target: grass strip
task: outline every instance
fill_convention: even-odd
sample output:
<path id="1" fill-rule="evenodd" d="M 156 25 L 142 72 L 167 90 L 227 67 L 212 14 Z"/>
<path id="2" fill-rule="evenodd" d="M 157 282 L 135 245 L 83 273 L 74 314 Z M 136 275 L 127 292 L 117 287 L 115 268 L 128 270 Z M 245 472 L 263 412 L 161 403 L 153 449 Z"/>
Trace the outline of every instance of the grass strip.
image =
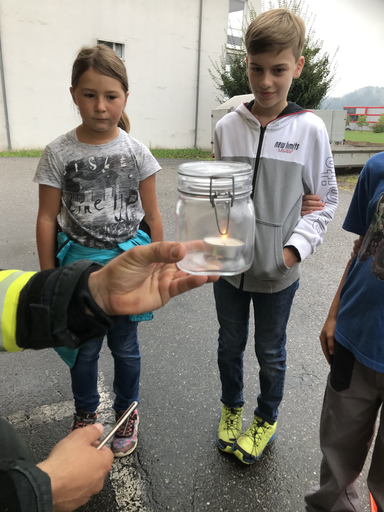
<path id="1" fill-rule="evenodd" d="M 203 150 L 198 148 L 182 149 L 158 149 L 150 148 L 151 152 L 155 158 L 170 159 L 187 159 L 208 160 L 212 160 L 212 155 L 211 151 Z"/>
<path id="2" fill-rule="evenodd" d="M 203 150 L 194 148 L 188 149 L 156 149 L 150 148 L 151 152 L 155 158 L 170 159 L 185 159 L 210 160 L 212 159 L 212 155 L 210 151 Z M 42 150 L 22 150 L 18 151 L 6 151 L 0 152 L 0 157 L 41 157 Z"/>
<path id="3" fill-rule="evenodd" d="M 353 130 L 349 131 L 345 131 L 345 140 L 358 141 L 374 143 L 384 143 L 384 133 L 376 133 L 368 131 L 356 131 Z"/>
<path id="4" fill-rule="evenodd" d="M 42 151 L 43 150 L 21 150 L 19 151 L 6 151 L 0 152 L 0 157 L 41 157 Z"/>

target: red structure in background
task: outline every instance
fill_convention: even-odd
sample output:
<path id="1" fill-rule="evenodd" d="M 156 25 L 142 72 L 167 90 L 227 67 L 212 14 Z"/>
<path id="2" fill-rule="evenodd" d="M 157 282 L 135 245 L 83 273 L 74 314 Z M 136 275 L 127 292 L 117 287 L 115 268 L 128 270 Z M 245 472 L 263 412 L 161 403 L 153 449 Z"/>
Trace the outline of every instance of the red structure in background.
<path id="1" fill-rule="evenodd" d="M 350 116 L 351 122 L 356 122 L 359 116 L 363 115 L 367 115 L 367 122 L 375 125 L 380 115 L 384 113 L 384 106 L 374 107 L 376 106 L 364 106 L 360 107 L 356 106 L 345 106 L 342 110 L 347 110 L 347 114 Z"/>

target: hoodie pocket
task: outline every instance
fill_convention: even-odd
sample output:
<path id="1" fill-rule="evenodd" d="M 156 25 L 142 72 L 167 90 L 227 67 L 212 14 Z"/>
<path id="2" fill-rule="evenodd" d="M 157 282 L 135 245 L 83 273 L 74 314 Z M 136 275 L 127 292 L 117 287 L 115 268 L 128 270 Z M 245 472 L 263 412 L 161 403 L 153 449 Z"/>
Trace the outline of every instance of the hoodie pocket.
<path id="1" fill-rule="evenodd" d="M 278 281 L 290 272 L 290 268 L 285 265 L 283 254 L 282 229 L 282 225 L 264 222 L 256 219 L 255 253 L 253 264 L 247 273 L 260 280 L 273 281 Z"/>

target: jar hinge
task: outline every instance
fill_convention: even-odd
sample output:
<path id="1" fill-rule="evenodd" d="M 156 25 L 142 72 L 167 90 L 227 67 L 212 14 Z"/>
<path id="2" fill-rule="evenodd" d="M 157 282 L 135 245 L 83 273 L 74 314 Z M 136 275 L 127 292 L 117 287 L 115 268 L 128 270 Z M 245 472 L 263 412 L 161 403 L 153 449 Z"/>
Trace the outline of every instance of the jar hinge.
<path id="1" fill-rule="evenodd" d="M 218 230 L 221 235 L 225 235 L 228 234 L 229 221 L 230 217 L 230 208 L 233 206 L 235 193 L 234 177 L 232 176 L 219 177 L 211 176 L 210 179 L 210 201 L 212 206 L 215 210 L 215 214 Z M 228 177 L 232 182 L 232 193 L 229 191 L 217 193 L 217 191 L 213 191 L 213 180 L 223 179 L 228 180 Z M 227 210 L 226 215 L 227 213 L 226 227 L 224 231 L 222 231 L 219 220 L 218 216 L 217 205 L 218 202 L 225 203 Z"/>

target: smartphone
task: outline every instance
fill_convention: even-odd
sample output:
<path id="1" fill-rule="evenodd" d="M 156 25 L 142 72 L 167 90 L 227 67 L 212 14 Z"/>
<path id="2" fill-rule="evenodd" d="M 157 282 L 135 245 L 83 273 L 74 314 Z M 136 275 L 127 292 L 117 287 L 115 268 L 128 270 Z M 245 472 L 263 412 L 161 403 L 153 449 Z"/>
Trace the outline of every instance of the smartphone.
<path id="1" fill-rule="evenodd" d="M 138 402 L 134 401 L 116 423 L 112 429 L 108 433 L 101 441 L 97 448 L 98 450 L 102 448 L 112 437 L 114 434 L 125 421 L 131 416 L 135 409 L 138 405 Z"/>

